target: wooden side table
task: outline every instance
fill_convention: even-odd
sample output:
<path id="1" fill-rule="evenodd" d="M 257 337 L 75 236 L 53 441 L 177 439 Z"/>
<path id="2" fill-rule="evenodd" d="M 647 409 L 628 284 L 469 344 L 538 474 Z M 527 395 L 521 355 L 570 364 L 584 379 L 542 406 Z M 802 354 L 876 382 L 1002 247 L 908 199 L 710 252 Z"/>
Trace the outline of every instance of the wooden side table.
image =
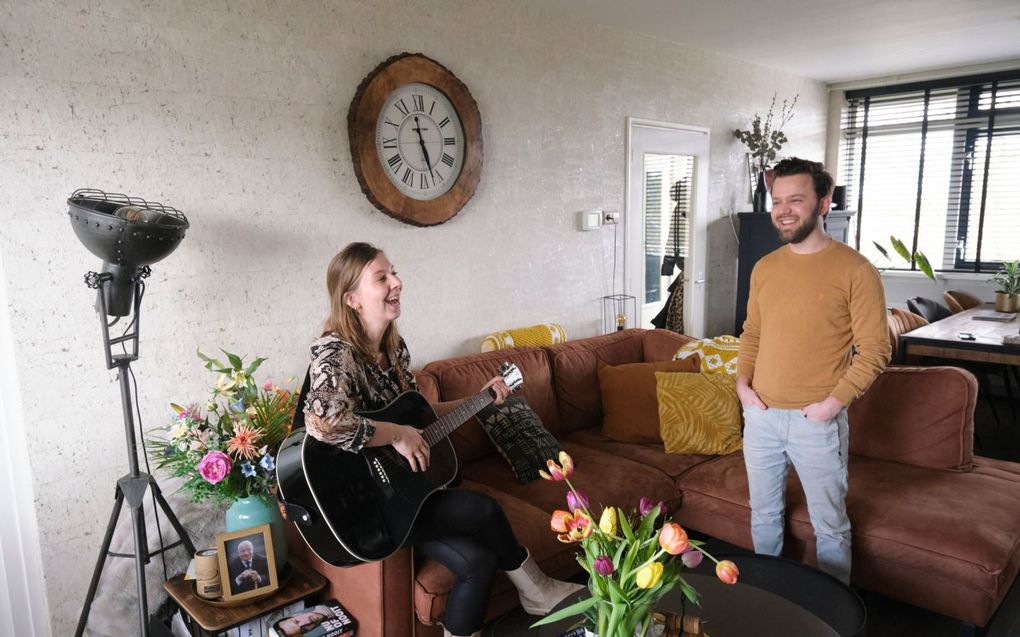
<path id="1" fill-rule="evenodd" d="M 224 631 L 256 618 L 262 615 L 318 593 L 326 587 L 327 581 L 323 576 L 301 563 L 291 560 L 288 565 L 292 571 L 288 580 L 273 595 L 255 600 L 249 604 L 234 606 L 213 605 L 195 594 L 192 580 L 184 580 L 183 574 L 177 575 L 164 583 L 164 587 L 174 600 L 204 632 L 199 637 L 214 637 Z"/>

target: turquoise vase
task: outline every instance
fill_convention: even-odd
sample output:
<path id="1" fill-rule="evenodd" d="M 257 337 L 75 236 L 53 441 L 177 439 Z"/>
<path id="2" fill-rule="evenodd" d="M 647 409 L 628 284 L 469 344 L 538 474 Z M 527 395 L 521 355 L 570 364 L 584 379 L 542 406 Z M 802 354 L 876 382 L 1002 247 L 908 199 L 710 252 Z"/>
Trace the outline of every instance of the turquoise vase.
<path id="1" fill-rule="evenodd" d="M 237 499 L 226 511 L 225 522 L 226 533 L 259 526 L 266 523 L 270 524 L 276 568 L 278 576 L 282 574 L 288 558 L 285 528 L 283 520 L 275 501 L 266 497 L 250 496 Z"/>

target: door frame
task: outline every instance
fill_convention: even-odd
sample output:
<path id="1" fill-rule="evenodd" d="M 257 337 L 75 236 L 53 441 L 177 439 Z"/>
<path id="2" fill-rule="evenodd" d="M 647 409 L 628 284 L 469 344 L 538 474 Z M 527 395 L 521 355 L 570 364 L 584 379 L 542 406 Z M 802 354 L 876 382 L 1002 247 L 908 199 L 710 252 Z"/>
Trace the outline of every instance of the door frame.
<path id="1" fill-rule="evenodd" d="M 692 209 L 689 213 L 690 245 L 684 274 L 684 297 L 683 308 L 685 332 L 691 336 L 704 337 L 706 327 L 706 309 L 708 200 L 711 128 L 701 127 L 628 116 L 626 122 L 624 233 L 624 293 L 638 298 L 643 287 L 643 244 L 644 230 L 632 203 L 635 186 L 640 187 L 634 183 L 634 132 L 636 128 L 650 129 L 673 133 L 686 133 L 690 147 L 681 153 L 695 157 L 692 196 Z M 655 150 L 654 144 L 641 152 L 661 152 L 665 154 L 680 154 L 674 149 Z M 638 322 L 641 313 L 642 299 L 636 299 Z"/>

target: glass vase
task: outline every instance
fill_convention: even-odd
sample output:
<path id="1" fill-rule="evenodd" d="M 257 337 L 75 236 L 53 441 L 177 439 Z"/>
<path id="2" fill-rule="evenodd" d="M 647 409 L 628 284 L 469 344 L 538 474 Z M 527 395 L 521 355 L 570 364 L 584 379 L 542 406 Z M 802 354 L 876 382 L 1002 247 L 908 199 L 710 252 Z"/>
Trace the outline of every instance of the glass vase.
<path id="1" fill-rule="evenodd" d="M 236 499 L 227 510 L 225 516 L 225 532 L 231 532 L 256 527 L 266 523 L 270 524 L 275 565 L 278 575 L 282 574 L 288 558 L 285 528 L 283 520 L 275 501 L 267 497 L 255 496 L 249 496 Z"/>
<path id="2" fill-rule="evenodd" d="M 758 213 L 763 213 L 767 212 L 766 205 L 766 200 L 768 193 L 765 185 L 764 170 L 758 172 L 756 187 L 753 194 L 752 205 L 753 203 L 753 212 Z"/>

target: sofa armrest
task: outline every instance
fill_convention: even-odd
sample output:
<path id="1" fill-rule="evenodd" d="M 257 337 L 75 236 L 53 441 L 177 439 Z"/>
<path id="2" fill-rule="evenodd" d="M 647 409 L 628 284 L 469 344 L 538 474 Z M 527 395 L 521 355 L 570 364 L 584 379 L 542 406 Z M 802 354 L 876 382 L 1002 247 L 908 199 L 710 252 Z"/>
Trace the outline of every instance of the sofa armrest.
<path id="1" fill-rule="evenodd" d="M 973 452 L 974 412 L 978 388 L 976 379 L 967 371 L 953 367 L 890 367 L 880 374 L 868 390 L 849 406 L 850 438 L 850 454 L 936 469 L 967 471 L 973 469 Z"/>
<path id="2" fill-rule="evenodd" d="M 323 595 L 325 599 L 337 599 L 359 621 L 358 637 L 412 637 L 414 633 L 413 600 L 413 574 L 411 550 L 406 547 L 385 560 L 348 567 L 336 567 L 320 559 L 310 550 L 291 523 L 286 523 L 289 553 L 329 580 Z"/>

